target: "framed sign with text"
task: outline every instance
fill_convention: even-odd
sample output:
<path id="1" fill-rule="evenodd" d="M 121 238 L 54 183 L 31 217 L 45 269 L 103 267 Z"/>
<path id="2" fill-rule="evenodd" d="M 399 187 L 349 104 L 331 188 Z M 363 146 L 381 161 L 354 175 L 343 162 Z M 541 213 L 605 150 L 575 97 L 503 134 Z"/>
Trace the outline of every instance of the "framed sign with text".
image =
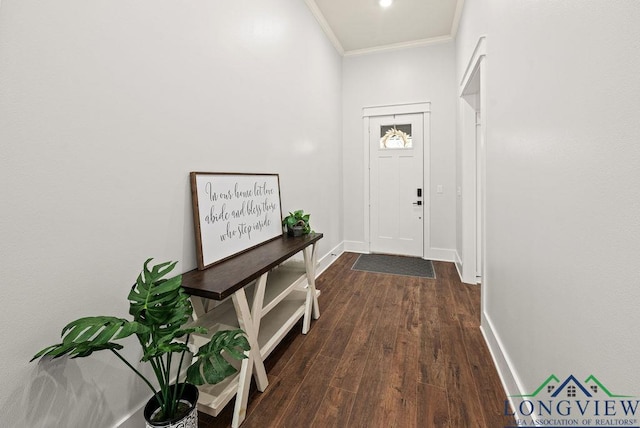
<path id="1" fill-rule="evenodd" d="M 190 176 L 198 269 L 202 270 L 235 255 L 281 236 L 283 232 L 281 223 L 282 217 L 278 174 L 256 174 L 191 172 Z"/>

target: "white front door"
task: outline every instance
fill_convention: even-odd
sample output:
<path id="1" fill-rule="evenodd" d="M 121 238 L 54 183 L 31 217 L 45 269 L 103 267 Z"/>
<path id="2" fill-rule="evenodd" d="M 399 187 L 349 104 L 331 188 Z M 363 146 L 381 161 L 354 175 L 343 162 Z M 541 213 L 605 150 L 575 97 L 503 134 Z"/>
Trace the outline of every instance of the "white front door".
<path id="1" fill-rule="evenodd" d="M 369 122 L 370 186 L 370 252 L 396 254 L 423 257 L 423 236 L 425 191 L 423 180 L 423 114 L 409 114 L 371 117 Z"/>

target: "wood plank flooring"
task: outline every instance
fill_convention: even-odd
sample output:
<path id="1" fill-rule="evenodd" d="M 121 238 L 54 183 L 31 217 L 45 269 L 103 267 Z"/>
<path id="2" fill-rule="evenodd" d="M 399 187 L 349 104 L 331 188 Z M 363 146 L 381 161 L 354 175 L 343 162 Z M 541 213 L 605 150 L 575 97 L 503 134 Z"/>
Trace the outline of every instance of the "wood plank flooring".
<path id="1" fill-rule="evenodd" d="M 252 388 L 244 428 L 316 427 L 417 428 L 445 427 L 452 428 L 498 428 L 514 423 L 503 416 L 505 395 L 479 328 L 480 316 L 480 287 L 462 284 L 452 263 L 434 262 L 437 279 L 398 276 L 350 270 L 358 254 L 345 253 L 317 279 L 317 288 L 323 291 L 319 299 L 321 318 L 313 322 L 308 335 L 300 335 L 301 325 L 296 326 L 265 362 L 270 384 L 263 394 Z M 217 418 L 200 413 L 199 428 L 231 427 L 233 400 Z"/>

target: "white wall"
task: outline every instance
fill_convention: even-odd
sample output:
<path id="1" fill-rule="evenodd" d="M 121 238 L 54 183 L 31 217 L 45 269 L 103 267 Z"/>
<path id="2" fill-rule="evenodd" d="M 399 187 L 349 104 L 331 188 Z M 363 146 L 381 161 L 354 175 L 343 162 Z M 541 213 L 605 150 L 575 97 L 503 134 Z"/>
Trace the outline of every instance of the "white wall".
<path id="1" fill-rule="evenodd" d="M 640 61 L 640 3 L 628 0 L 615 2 L 566 0 L 562 2 L 540 1 L 486 1 L 487 65 L 488 93 L 486 118 L 487 128 L 487 270 L 483 289 L 485 300 L 483 327 L 496 342 L 491 343 L 505 377 L 512 377 L 520 390 L 509 390 L 509 394 L 529 393 L 553 372 L 560 377 L 596 375 L 613 392 L 640 396 L 640 375 L 636 369 L 640 348 L 636 328 L 639 323 L 640 279 L 636 268 L 640 254 L 640 123 L 638 116 Z M 458 76 L 471 55 L 469 48 L 484 29 L 479 29 L 471 2 L 466 2 L 458 44 Z"/>
<path id="2" fill-rule="evenodd" d="M 107 354 L 85 359 L 42 364 L 27 363 L 36 351 L 55 342 L 66 322 L 81 316 L 103 313 L 126 316 L 126 295 L 145 258 L 154 257 L 157 261 L 178 260 L 180 272 L 196 267 L 188 177 L 189 171 L 280 172 L 283 210 L 302 208 L 312 213 L 312 227 L 325 233 L 320 250 L 320 257 L 342 242 L 341 58 L 327 40 L 303 2 L 246 0 L 233 2 L 144 0 L 132 2 L 61 0 L 54 2 L 3 0 L 0 14 L 0 181 L 2 188 L 2 214 L 0 218 L 0 254 L 3 269 L 2 326 L 0 333 L 0 425 L 28 427 L 102 427 L 115 425 L 145 401 L 150 392 L 118 361 Z M 134 346 L 127 353 L 135 359 L 140 355 Z"/>
<path id="3" fill-rule="evenodd" d="M 431 102 L 430 202 L 431 222 L 430 235 L 432 247 L 451 260 L 455 243 L 455 122 L 455 54 L 453 41 L 435 45 L 356 56 L 346 56 L 343 61 L 343 107 L 345 230 L 345 248 L 361 249 L 368 238 L 364 236 L 364 226 L 362 222 L 364 206 L 364 150 L 362 108 L 366 107 L 427 101 Z M 443 185 L 443 194 L 435 193 L 438 185 Z"/>

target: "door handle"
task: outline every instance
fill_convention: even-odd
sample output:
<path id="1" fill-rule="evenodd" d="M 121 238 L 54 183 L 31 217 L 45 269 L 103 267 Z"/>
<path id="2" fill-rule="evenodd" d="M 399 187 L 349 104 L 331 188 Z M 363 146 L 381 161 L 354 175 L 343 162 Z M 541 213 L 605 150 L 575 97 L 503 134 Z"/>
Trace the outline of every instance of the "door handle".
<path id="1" fill-rule="evenodd" d="M 422 206 L 420 205 L 422 205 L 422 201 L 417 201 L 412 204 L 414 205 Z"/>

